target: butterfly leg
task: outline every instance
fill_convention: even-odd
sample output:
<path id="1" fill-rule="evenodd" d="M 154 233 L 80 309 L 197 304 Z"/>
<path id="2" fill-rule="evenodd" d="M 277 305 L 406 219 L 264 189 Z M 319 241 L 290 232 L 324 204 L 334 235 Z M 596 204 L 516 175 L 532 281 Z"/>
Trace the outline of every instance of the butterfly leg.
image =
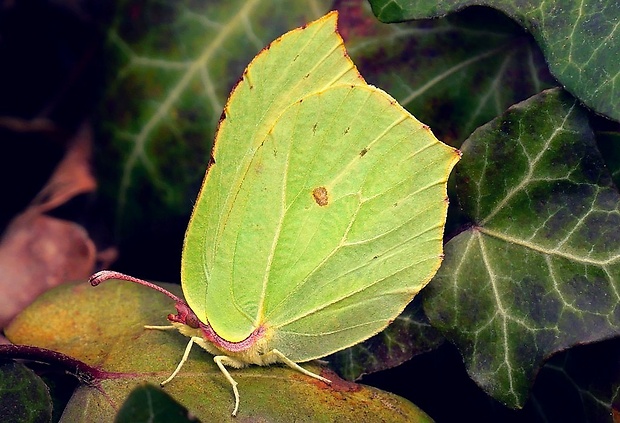
<path id="1" fill-rule="evenodd" d="M 166 384 L 170 382 L 179 372 L 182 367 L 187 360 L 192 347 L 195 342 L 203 340 L 201 339 L 203 338 L 195 337 L 191 337 L 189 342 L 186 348 L 183 356 L 177 367 L 171 375 L 171 376 L 159 384 L 163 387 Z"/>
<path id="2" fill-rule="evenodd" d="M 278 361 L 287 365 L 291 368 L 300 372 L 306 375 L 322 381 L 329 384 L 331 383 L 331 380 L 325 378 L 319 375 L 309 371 L 305 369 L 298 364 L 287 358 L 286 356 L 276 349 L 274 349 L 270 352 L 278 357 Z"/>
<path id="3" fill-rule="evenodd" d="M 176 328 L 175 326 L 171 325 L 162 326 L 152 325 L 144 325 L 144 329 L 155 330 L 175 330 Z"/>
<path id="4" fill-rule="evenodd" d="M 227 356 L 215 356 L 214 359 L 215 362 L 232 386 L 235 399 L 235 406 L 231 416 L 236 416 L 239 406 L 240 398 L 237 386 L 238 384 L 232 377 L 228 371 L 225 366 L 228 366 L 236 368 L 241 368 L 246 366 L 246 363 Z"/>

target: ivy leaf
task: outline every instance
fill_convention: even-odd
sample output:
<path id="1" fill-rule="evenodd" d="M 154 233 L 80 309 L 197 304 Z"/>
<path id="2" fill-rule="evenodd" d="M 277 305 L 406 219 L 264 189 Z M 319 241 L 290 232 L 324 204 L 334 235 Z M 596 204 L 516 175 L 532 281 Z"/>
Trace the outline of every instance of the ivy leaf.
<path id="1" fill-rule="evenodd" d="M 430 126 L 438 138 L 454 146 L 459 146 L 476 128 L 503 113 L 506 108 L 543 90 L 558 85 L 547 69 L 542 53 L 530 35 L 503 14 L 488 8 L 467 9 L 442 19 L 425 20 L 385 25 L 379 23 L 369 10 L 365 10 L 356 2 L 342 2 L 339 26 L 344 35 L 348 51 L 367 81 L 386 90 L 414 115 Z"/>
<path id="2" fill-rule="evenodd" d="M 330 367 L 335 369 L 341 376 L 348 380 L 359 380 L 362 376 L 397 366 L 417 355 L 434 349 L 443 343 L 444 338 L 436 329 L 431 326 L 423 312 L 420 297 L 416 296 L 400 315 L 382 332 L 363 342 L 327 357 Z"/>
<path id="3" fill-rule="evenodd" d="M 531 32 L 539 44 L 553 73 L 566 89 L 583 101 L 590 108 L 613 119 L 620 120 L 619 86 L 620 62 L 617 58 L 620 47 L 618 33 L 620 29 L 620 9 L 615 1 L 586 2 L 574 0 L 548 0 L 540 2 L 518 2 L 503 0 L 454 0 L 450 1 L 370 0 L 374 12 L 379 19 L 385 22 L 396 22 L 405 20 L 435 17 L 473 5 L 485 5 L 501 10 Z"/>
<path id="4" fill-rule="evenodd" d="M 7 338 L 18 346 L 12 346 L 12 358 L 20 348 L 32 350 L 43 348 L 51 350 L 47 356 L 61 356 L 50 363 L 71 363 L 71 370 L 83 381 L 65 407 L 61 422 L 112 421 L 132 391 L 145 383 L 158 384 L 172 373 L 182 356 L 188 339 L 176 331 L 148 330 L 143 327 L 147 324 L 165 325 L 167 314 L 174 311 L 174 303 L 158 292 L 136 284 L 119 282 L 93 288 L 87 283 L 62 285 L 45 293 L 15 318 L 5 331 Z M 329 386 L 283 366 L 252 367 L 231 370 L 241 393 L 241 404 L 238 417 L 266 421 L 359 421 L 360 416 L 375 421 L 428 422 L 428 416 L 408 401 L 395 395 L 339 379 L 335 373 L 324 370 L 332 382 Z M 165 386 L 165 392 L 202 421 L 229 421 L 234 404 L 231 388 L 209 353 L 196 347 L 175 379 Z M 315 364 L 308 363 L 303 367 L 320 374 L 323 370 Z M 166 289 L 180 294 L 180 287 L 166 283 Z"/>
<path id="5" fill-rule="evenodd" d="M 116 416 L 115 423 L 162 423 L 171 422 L 182 423 L 197 422 L 198 420 L 189 413 L 188 410 L 177 402 L 162 389 L 150 384 L 145 384 L 135 388 L 129 395 Z"/>
<path id="6" fill-rule="evenodd" d="M 11 362 L 2 362 L 0 365 L 0 414 L 4 422 L 42 422 L 51 421 L 52 417 L 52 402 L 48 388 L 42 380 L 31 370 L 22 364 Z"/>
<path id="7" fill-rule="evenodd" d="M 620 328 L 620 235 L 617 229 L 620 224 L 620 197 L 604 167 L 585 113 L 574 99 L 559 89 L 546 91 L 509 109 L 505 114 L 477 130 L 463 145 L 463 159 L 456 169 L 457 194 L 464 211 L 472 221 L 471 227 L 448 242 L 445 250 L 446 258 L 435 279 L 426 290 L 425 310 L 432 324 L 457 345 L 464 358 L 469 375 L 488 393 L 511 407 L 522 407 L 541 363 L 552 354 L 577 344 L 589 343 L 617 335 Z"/>

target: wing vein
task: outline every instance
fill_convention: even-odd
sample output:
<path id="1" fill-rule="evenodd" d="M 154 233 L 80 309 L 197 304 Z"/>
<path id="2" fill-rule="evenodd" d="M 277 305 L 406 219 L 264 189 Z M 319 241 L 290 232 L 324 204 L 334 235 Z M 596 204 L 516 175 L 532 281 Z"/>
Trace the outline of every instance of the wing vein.
<path id="1" fill-rule="evenodd" d="M 281 183 L 282 187 L 280 200 L 281 210 L 276 231 L 274 235 L 272 244 L 269 253 L 264 274 L 261 293 L 259 300 L 259 304 L 257 314 L 257 318 L 255 323 L 258 328 L 263 317 L 263 312 L 267 289 L 267 287 L 276 250 L 280 239 L 280 235 L 282 230 L 286 211 L 286 197 L 289 166 L 290 156 L 292 149 L 292 145 L 290 145 L 293 141 L 290 137 L 288 141 L 289 147 L 286 155 L 284 171 L 282 173 L 282 179 Z"/>
<path id="2" fill-rule="evenodd" d="M 343 295 L 312 309 L 289 320 L 279 324 L 277 327 L 281 328 L 327 308 L 333 305 L 343 301 L 355 295 L 368 289 L 381 282 L 402 272 L 415 265 L 431 259 L 435 259 L 437 257 L 427 257 L 425 259 L 410 263 L 404 267 L 382 278 L 378 279 L 367 285 Z M 362 265 L 348 271 L 345 274 L 338 276 L 341 277 L 362 269 L 371 264 L 371 262 L 367 262 Z M 392 250 L 403 245 L 410 240 L 427 232 L 436 228 L 436 226 L 426 231 L 422 232 L 391 249 Z M 385 254 L 381 256 L 383 261 L 394 256 L 397 252 L 396 252 L 386 257 Z M 415 293 L 413 288 L 410 293 Z M 409 292 L 407 289 L 403 292 Z"/>

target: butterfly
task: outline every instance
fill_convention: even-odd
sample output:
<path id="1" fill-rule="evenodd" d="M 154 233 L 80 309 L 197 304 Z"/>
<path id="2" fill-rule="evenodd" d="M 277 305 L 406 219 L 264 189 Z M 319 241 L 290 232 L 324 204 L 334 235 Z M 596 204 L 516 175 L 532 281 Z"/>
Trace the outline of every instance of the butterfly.
<path id="1" fill-rule="evenodd" d="M 437 140 L 432 132 L 383 91 L 366 83 L 349 57 L 337 29 L 337 12 L 332 12 L 275 40 L 254 58 L 231 93 L 220 120 L 210 163 L 185 236 L 180 274 L 185 300 L 152 283 L 107 270 L 91 276 L 92 286 L 112 278 L 136 282 L 165 293 L 175 301 L 177 313 L 167 316 L 172 326 L 147 326 L 152 329 L 177 329 L 190 339 L 180 364 L 162 386 L 178 375 L 194 343 L 207 350 L 232 386 L 235 399 L 233 415 L 238 413 L 240 399 L 237 384 L 227 369 L 281 363 L 328 384 L 329 380 L 297 364 L 317 359 L 362 342 L 386 328 L 435 274 L 442 261 L 442 241 L 448 203 L 446 182 L 461 153 Z"/>

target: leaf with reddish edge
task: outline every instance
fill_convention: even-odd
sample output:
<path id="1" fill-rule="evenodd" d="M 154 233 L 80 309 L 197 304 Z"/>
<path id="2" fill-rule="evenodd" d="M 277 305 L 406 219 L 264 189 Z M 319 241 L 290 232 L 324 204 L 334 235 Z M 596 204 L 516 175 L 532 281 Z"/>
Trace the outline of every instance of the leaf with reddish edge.
<path id="1" fill-rule="evenodd" d="M 132 390 L 145 382 L 157 384 L 166 377 L 178 362 L 187 339 L 178 333 L 144 329 L 145 324 L 164 324 L 166 313 L 172 309 L 172 302 L 158 292 L 133 284 L 120 281 L 93 289 L 87 284 L 63 285 L 44 294 L 18 316 L 5 331 L 11 342 L 38 347 L 9 346 L 7 351 L 13 351 L 13 356 L 51 362 L 53 367 L 68 370 L 77 375 L 82 383 L 75 392 L 64 412 L 61 422 L 113 421 L 117 412 Z M 334 373 L 328 375 L 335 382 L 329 386 L 280 366 L 266 368 L 254 367 L 232 371 L 246 395 L 239 416 L 272 421 L 356 421 L 362 415 L 373 421 L 425 422 L 430 420 L 424 413 L 402 398 L 375 389 L 340 381 Z M 163 389 L 202 421 L 224 421 L 230 418 L 231 389 L 210 356 L 198 348 L 194 350 L 176 379 Z M 164 285 L 176 297 L 180 290 L 177 285 Z M 52 349 L 57 352 L 37 355 L 41 348 Z M 313 371 L 322 372 L 315 364 L 306 366 Z M 23 351 L 30 351 L 31 357 L 24 356 Z"/>
<path id="2" fill-rule="evenodd" d="M 34 361 L 49 364 L 75 377 L 82 383 L 88 385 L 95 386 L 98 380 L 122 377 L 124 373 L 107 372 L 92 366 L 65 354 L 45 348 L 26 345 L 18 345 L 6 344 L 0 346 L 0 358 L 7 359 L 16 359 L 28 361 Z"/>

